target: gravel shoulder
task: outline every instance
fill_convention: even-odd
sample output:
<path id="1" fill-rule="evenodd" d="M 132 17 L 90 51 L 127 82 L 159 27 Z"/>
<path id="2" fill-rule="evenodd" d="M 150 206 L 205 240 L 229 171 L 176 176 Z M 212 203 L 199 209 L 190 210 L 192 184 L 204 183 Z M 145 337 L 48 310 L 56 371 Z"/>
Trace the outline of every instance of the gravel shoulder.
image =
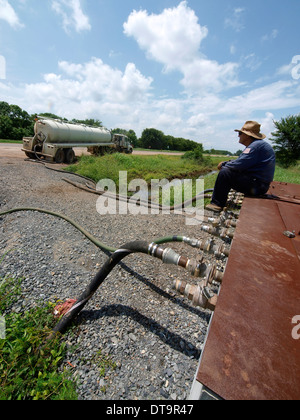
<path id="1" fill-rule="evenodd" d="M 22 149 L 22 144 L 6 143 L 0 143 L 0 157 L 19 159 L 24 160 L 25 153 L 20 149 Z M 162 155 L 177 156 L 183 155 L 185 153 L 174 152 L 176 153 L 168 152 L 146 151 L 138 150 L 134 150 L 133 153 L 135 155 L 148 155 L 148 156 L 160 154 Z M 82 155 L 91 155 L 87 150 L 87 148 L 75 147 L 74 150 L 76 156 L 79 157 Z"/>
<path id="2" fill-rule="evenodd" d="M 207 331 L 211 313 L 194 307 L 188 300 L 172 292 L 173 279 L 184 279 L 192 283 L 197 283 L 183 269 L 166 265 L 145 255 L 132 255 L 116 267 L 78 317 L 76 328 L 65 334 L 68 350 L 68 355 L 62 366 L 69 369 L 78 380 L 78 397 L 83 400 L 185 400 L 189 394 Z M 22 297 L 12 309 L 19 312 L 41 303 L 78 297 L 107 259 L 107 255 L 96 247 L 72 226 L 62 220 L 36 212 L 23 212 L 5 216 L 0 222 L 0 258 L 5 255 L 0 265 L 0 276 L 11 275 L 17 278 L 24 278 L 22 285 Z M 0 176 L 1 182 L 0 199 L 1 211 L 24 206 L 41 208 L 61 213 L 73 219 L 104 243 L 117 247 L 134 240 L 150 240 L 171 235 L 183 235 L 200 238 L 209 236 L 197 227 L 186 226 L 184 217 L 179 215 L 98 215 L 96 208 L 97 196 L 78 189 L 61 179 L 65 177 L 80 183 L 76 177 L 48 170 L 43 165 L 0 155 Z M 116 368 L 107 370 L 104 377 L 99 376 L 99 354 L 107 356 L 115 363 Z M 181 244 L 170 244 L 172 248 L 190 257 L 197 257 L 197 251 Z"/>

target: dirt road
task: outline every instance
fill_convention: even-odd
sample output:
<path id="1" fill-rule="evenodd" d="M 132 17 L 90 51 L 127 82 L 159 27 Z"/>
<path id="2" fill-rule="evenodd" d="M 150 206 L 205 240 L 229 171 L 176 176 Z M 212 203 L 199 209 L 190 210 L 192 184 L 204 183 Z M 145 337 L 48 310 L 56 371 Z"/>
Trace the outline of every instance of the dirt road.
<path id="1" fill-rule="evenodd" d="M 0 146 L 0 157 L 3 158 L 8 158 L 23 159 L 26 157 L 24 152 L 22 152 L 22 144 L 1 143 Z M 155 155 L 159 154 L 166 155 L 181 155 L 181 153 L 158 152 L 156 151 L 134 151 L 133 154 L 136 155 Z M 89 155 L 91 154 L 87 152 L 87 148 L 74 148 L 75 153 L 78 158 L 82 155 Z"/>

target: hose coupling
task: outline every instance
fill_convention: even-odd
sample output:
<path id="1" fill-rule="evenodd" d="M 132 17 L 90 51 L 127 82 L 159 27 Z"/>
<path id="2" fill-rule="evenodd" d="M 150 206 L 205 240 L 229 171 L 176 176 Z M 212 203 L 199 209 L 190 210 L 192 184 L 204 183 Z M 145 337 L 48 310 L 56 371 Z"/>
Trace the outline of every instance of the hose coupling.
<path id="1" fill-rule="evenodd" d="M 173 289 L 185 296 L 191 301 L 194 306 L 198 306 L 204 309 L 209 309 L 214 311 L 216 306 L 217 300 L 217 296 L 206 286 L 206 282 L 202 281 L 198 286 L 189 284 L 185 281 L 175 280 L 173 284 Z"/>
<path id="2" fill-rule="evenodd" d="M 232 227 L 235 228 L 237 227 L 237 223 L 236 221 L 231 219 L 227 219 L 223 216 L 218 217 L 220 218 L 212 218 L 210 217 L 206 220 L 208 220 L 208 223 L 210 223 L 215 227 L 220 227 L 222 226 L 228 228 Z"/>
<path id="3" fill-rule="evenodd" d="M 215 281 L 219 283 L 222 283 L 224 275 L 224 273 L 217 268 L 216 265 L 208 265 L 207 267 L 206 265 L 205 277 L 207 284 L 212 284 L 214 280 Z"/>
<path id="4" fill-rule="evenodd" d="M 151 243 L 148 248 L 148 254 L 152 256 L 161 260 L 164 264 L 175 265 L 179 266 L 189 271 L 192 276 L 201 278 L 205 277 L 210 284 L 214 280 L 221 282 L 222 280 L 223 273 L 219 271 L 215 265 L 208 265 L 204 263 L 202 257 L 200 260 L 192 259 L 182 256 L 172 249 L 170 248 L 166 248 L 164 249 L 155 243 Z"/>
<path id="5" fill-rule="evenodd" d="M 212 238 L 209 238 L 205 240 L 198 240 L 194 238 L 183 237 L 183 242 L 189 245 L 194 248 L 197 248 L 208 254 L 213 254 L 216 258 L 221 259 L 223 259 L 229 256 L 229 254 L 230 250 L 224 245 L 219 245 L 221 246 L 216 245 Z"/>
<path id="6" fill-rule="evenodd" d="M 189 259 L 187 262 L 186 266 L 185 268 L 189 271 L 192 276 L 197 277 L 204 277 L 206 272 L 206 265 L 200 262 L 195 259 Z"/>
<path id="7" fill-rule="evenodd" d="M 203 226 L 201 226 L 201 230 L 205 232 L 209 233 L 214 236 L 220 237 L 222 239 L 232 239 L 234 236 L 234 231 L 231 229 L 222 229 L 222 228 L 205 225 Z"/>
<path id="8" fill-rule="evenodd" d="M 148 254 L 161 260 L 165 264 L 176 265 L 188 270 L 193 276 L 198 277 L 204 276 L 205 272 L 206 266 L 202 264 L 194 259 L 190 259 L 187 257 L 182 256 L 172 249 L 170 248 L 166 248 L 164 249 L 154 243 L 150 243 L 148 250 Z"/>
<path id="9" fill-rule="evenodd" d="M 196 238 L 183 237 L 183 242 L 194 248 L 199 248 L 201 249 L 202 242 L 201 241 L 196 239 Z"/>
<path id="10" fill-rule="evenodd" d="M 165 249 L 154 243 L 150 243 L 148 250 L 148 254 L 163 261 L 163 263 L 168 264 L 170 264 L 179 265 L 179 261 L 181 257 L 177 252 L 170 248 L 165 248 Z"/>

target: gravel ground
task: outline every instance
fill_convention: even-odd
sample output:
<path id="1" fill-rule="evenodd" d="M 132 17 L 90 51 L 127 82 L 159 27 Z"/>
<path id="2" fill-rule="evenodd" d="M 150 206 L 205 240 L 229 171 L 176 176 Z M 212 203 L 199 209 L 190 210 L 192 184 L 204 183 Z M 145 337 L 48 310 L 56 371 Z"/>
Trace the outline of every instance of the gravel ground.
<path id="1" fill-rule="evenodd" d="M 144 255 L 131 255 L 115 268 L 77 318 L 77 327 L 64 335 L 68 348 L 68 353 L 63 366 L 69 369 L 78 381 L 78 395 L 81 400 L 182 400 L 188 398 L 207 331 L 211 311 L 193 307 L 190 301 L 171 290 L 174 279 L 184 279 L 192 283 L 197 283 L 185 271 L 177 267 L 163 265 L 160 261 Z M 52 216 L 34 212 L 23 212 L 5 216 L 0 222 L 0 257 L 6 254 L 0 265 L 0 276 L 11 275 L 17 278 L 24 278 L 22 285 L 22 298 L 14 305 L 13 310 L 19 312 L 38 304 L 78 297 L 107 259 L 107 255 L 89 241 L 78 231 L 66 222 Z M 197 227 L 186 226 L 184 217 L 178 215 L 100 216 L 96 210 L 97 196 L 78 189 L 62 180 L 64 176 L 80 183 L 76 177 L 48 170 L 41 164 L 1 157 L 0 162 L 0 174 L 1 184 L 0 197 L 1 211 L 23 206 L 37 207 L 65 214 L 76 221 L 104 243 L 117 247 L 134 240 L 150 240 L 173 234 L 202 238 L 209 236 Z M 106 370 L 105 376 L 100 376 L 99 367 L 100 355 L 108 356 L 116 366 Z M 183 244 L 170 244 L 172 248 L 190 257 L 197 257 L 197 251 Z"/>

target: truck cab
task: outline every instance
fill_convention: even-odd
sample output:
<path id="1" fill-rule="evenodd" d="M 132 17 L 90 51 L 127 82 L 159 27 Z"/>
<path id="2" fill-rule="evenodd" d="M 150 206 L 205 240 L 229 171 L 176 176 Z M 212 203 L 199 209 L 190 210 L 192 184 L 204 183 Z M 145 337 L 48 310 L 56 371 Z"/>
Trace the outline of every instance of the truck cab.
<path id="1" fill-rule="evenodd" d="M 113 141 L 116 145 L 117 151 L 122 152 L 126 152 L 124 153 L 131 154 L 133 151 L 133 147 L 130 142 L 127 136 L 126 136 L 122 134 L 114 134 L 113 137 Z"/>

